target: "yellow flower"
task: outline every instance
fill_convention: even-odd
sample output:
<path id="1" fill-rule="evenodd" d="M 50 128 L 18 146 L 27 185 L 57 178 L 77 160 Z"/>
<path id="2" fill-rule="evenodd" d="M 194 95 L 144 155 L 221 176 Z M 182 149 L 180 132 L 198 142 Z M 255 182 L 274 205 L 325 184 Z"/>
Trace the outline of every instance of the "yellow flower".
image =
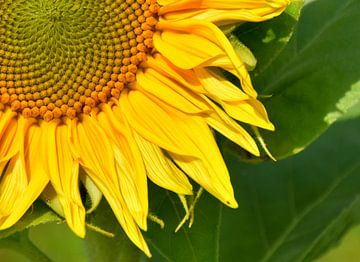
<path id="1" fill-rule="evenodd" d="M 39 196 L 56 199 L 69 226 L 80 238 L 85 236 L 85 210 L 79 191 L 79 168 L 84 169 L 91 180 L 104 195 L 122 227 L 132 241 L 149 256 L 150 252 L 139 228 L 147 230 L 148 204 L 147 179 L 164 188 L 181 195 L 191 195 L 193 191 L 189 177 L 228 206 L 237 207 L 227 169 L 214 139 L 212 129 L 216 130 L 254 155 L 260 155 L 255 141 L 235 120 L 269 130 L 274 129 L 263 106 L 258 100 L 245 65 L 218 26 L 250 21 L 255 22 L 266 20 L 278 15 L 286 8 L 290 0 L 113 0 L 98 1 L 5 0 L 0 8 L 0 161 L 0 229 L 9 228 L 17 222 Z M 240 80 L 242 91 L 216 72 L 213 67 L 219 67 L 232 73 Z"/>

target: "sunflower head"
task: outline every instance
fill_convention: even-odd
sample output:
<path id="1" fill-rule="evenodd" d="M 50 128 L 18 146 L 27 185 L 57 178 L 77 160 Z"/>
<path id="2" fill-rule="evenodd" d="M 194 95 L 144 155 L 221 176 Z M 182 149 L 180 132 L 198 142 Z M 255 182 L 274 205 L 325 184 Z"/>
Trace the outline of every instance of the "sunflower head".
<path id="1" fill-rule="evenodd" d="M 82 114 L 88 114 L 102 103 L 107 103 L 113 98 L 118 99 L 124 87 L 135 81 L 138 67 L 146 58 L 153 48 L 153 43 L 152 39 L 157 21 L 158 4 L 154 1 L 68 1 L 26 1 L 16 0 L 7 2 L 1 7 L 0 36 L 0 55 L 1 69 L 0 73 L 1 109 L 8 107 L 27 118 L 43 119 L 49 121 L 63 117 L 74 118 Z"/>

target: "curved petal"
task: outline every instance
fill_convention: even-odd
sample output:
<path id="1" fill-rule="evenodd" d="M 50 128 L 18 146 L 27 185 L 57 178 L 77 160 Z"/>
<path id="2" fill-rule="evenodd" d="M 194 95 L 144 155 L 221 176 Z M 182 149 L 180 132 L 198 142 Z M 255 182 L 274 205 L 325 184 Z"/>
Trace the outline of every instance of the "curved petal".
<path id="1" fill-rule="evenodd" d="M 6 165 L 11 158 L 16 155 L 23 146 L 23 136 L 24 134 L 21 126 L 18 125 L 18 121 L 14 118 L 16 114 L 8 110 L 4 113 L 3 113 L 0 119 L 0 177 Z M 23 132 L 18 132 L 21 131 Z"/>
<path id="2" fill-rule="evenodd" d="M 137 75 L 137 81 L 136 88 L 143 92 L 147 93 L 148 96 L 152 96 L 161 100 L 168 105 L 186 113 L 191 114 L 198 114 L 205 113 L 208 109 L 204 102 L 199 99 L 195 93 L 189 91 L 180 84 L 174 81 L 170 78 L 165 76 L 153 69 L 149 68 L 144 72 L 139 72 Z"/>
<path id="3" fill-rule="evenodd" d="M 10 110 L 6 110 L 5 112 L 0 112 L 1 113 L 0 118 L 0 141 L 1 141 L 5 131 L 8 126 L 11 122 L 13 118 L 14 118 L 16 114 Z"/>
<path id="4" fill-rule="evenodd" d="M 259 155 L 259 151 L 255 142 L 249 134 L 234 121 L 224 112 L 208 99 L 200 94 L 189 91 L 179 83 L 172 80 L 170 76 L 166 77 L 155 70 L 151 69 L 147 69 L 145 73 L 138 73 L 137 84 L 138 88 L 156 103 L 160 100 L 171 107 L 188 114 L 199 115 L 204 116 L 210 126 L 247 150 L 255 155 Z M 226 80 L 219 79 L 209 73 L 206 73 L 206 69 L 199 69 L 200 72 L 204 71 L 201 75 L 204 82 L 204 87 L 215 99 L 219 100 L 217 96 L 232 101 L 240 100 L 241 101 L 250 99 L 250 97 Z M 200 105 L 201 109 L 193 106 L 194 104 Z M 175 100 L 170 103 L 167 102 Z"/>
<path id="5" fill-rule="evenodd" d="M 169 151 L 176 153 L 191 155 L 191 151 L 184 148 L 182 142 L 185 139 L 183 134 L 174 125 L 170 115 L 157 107 L 146 108 L 152 105 L 152 102 L 148 104 L 146 103 L 150 100 L 138 90 L 124 90 L 120 96 L 119 107 L 114 109 L 119 114 L 124 114 L 133 129 L 144 138 L 161 147 Z M 147 101 L 142 101 L 138 105 L 138 99 L 143 99 Z M 158 120 L 161 119 L 161 122 Z"/>
<path id="6" fill-rule="evenodd" d="M 239 88 L 230 82 L 226 79 L 220 76 L 208 69 L 200 68 L 194 70 L 202 85 L 206 91 L 208 96 L 215 100 L 228 101 L 241 101 L 248 100 L 250 97 Z"/>
<path id="7" fill-rule="evenodd" d="M 210 106 L 214 109 L 213 113 L 208 115 L 206 118 L 207 123 L 213 128 L 235 143 L 256 156 L 260 155 L 257 145 L 253 138 L 251 137 L 247 131 L 240 126 L 232 119 L 221 109 L 213 103 L 211 101 L 207 100 Z"/>
<path id="8" fill-rule="evenodd" d="M 246 95 L 230 82 L 222 78 L 209 70 L 203 69 L 197 69 L 196 73 L 205 90 L 208 91 L 210 97 L 222 106 L 227 113 L 236 120 L 269 130 L 274 130 L 274 126 L 269 119 L 266 110 L 262 104 L 256 99 Z"/>
<path id="9" fill-rule="evenodd" d="M 270 121 L 264 106 L 256 99 L 250 99 L 246 101 L 229 102 L 225 102 L 221 103 L 221 104 L 224 109 L 230 116 L 239 121 L 246 123 L 272 131 L 276 129 Z"/>
<path id="10" fill-rule="evenodd" d="M 128 93 L 124 92 L 120 99 L 119 105 L 123 108 L 122 112 L 129 120 L 129 122 L 139 134 L 150 142 L 168 151 L 171 156 L 184 171 L 199 184 L 226 204 L 236 208 L 237 204 L 234 198 L 233 191 L 227 169 L 220 153 L 218 149 L 212 133 L 202 117 L 190 116 L 170 107 L 163 103 L 155 103 L 145 95 L 138 91 L 131 91 Z M 161 118 L 161 122 L 157 121 Z M 142 128 L 145 126 L 149 128 Z"/>
<path id="11" fill-rule="evenodd" d="M 1 180 L 0 187 L 0 222 L 4 218 L 8 217 L 12 213 L 16 203 L 18 199 L 22 197 L 27 188 L 28 180 L 26 173 L 24 157 L 23 155 L 18 154 L 11 159 L 8 167 L 6 170 L 4 175 Z"/>
<path id="12" fill-rule="evenodd" d="M 181 33 L 170 30 L 155 33 L 153 39 L 156 50 L 171 61 L 175 65 L 181 68 L 186 69 L 191 69 L 202 65 L 214 59 L 220 58 L 225 55 L 223 51 L 216 45 L 207 39 L 201 36 L 199 36 L 190 32 Z"/>
<path id="13" fill-rule="evenodd" d="M 160 7 L 160 15 L 164 16 L 167 19 L 171 20 L 190 19 L 194 19 L 210 21 L 219 25 L 227 24 L 237 22 L 258 22 L 270 19 L 282 13 L 286 7 L 292 1 L 288 0 L 251 0 L 247 1 L 229 0 L 220 1 L 218 0 L 191 0 L 169 1 L 162 1 L 158 2 L 164 7 Z"/>
<path id="14" fill-rule="evenodd" d="M 171 157 L 180 168 L 189 176 L 193 179 L 210 193 L 212 194 L 225 204 L 233 208 L 237 208 L 238 205 L 234 197 L 234 193 L 231 184 L 229 175 L 227 169 L 211 132 L 203 118 L 199 117 L 192 117 L 191 122 L 189 118 L 185 120 L 188 128 L 181 131 L 188 133 L 187 134 L 198 149 L 197 155 L 198 154 L 202 156 L 198 158 L 189 157 L 185 155 L 180 155 L 169 152 Z"/>
<path id="15" fill-rule="evenodd" d="M 63 210 L 64 215 L 69 226 L 78 236 L 85 237 L 85 209 L 82 202 L 79 190 L 79 164 L 76 162 L 71 153 L 69 135 L 69 130 L 67 126 L 59 123 L 58 121 L 52 121 L 48 123 L 44 122 L 40 125 L 43 133 L 43 138 L 47 145 L 47 152 L 46 159 L 42 159 L 47 173 L 50 177 L 51 182 L 56 192 Z"/>
<path id="16" fill-rule="evenodd" d="M 131 213 L 141 228 L 147 230 L 148 200 L 147 179 L 144 165 L 142 157 L 131 131 L 122 114 L 115 114 L 112 110 L 109 105 L 102 106 L 103 112 L 99 113 L 97 117 L 100 125 L 101 125 L 108 137 L 112 141 L 116 167 L 118 174 L 118 178 L 122 194 L 127 205 Z"/>
<path id="17" fill-rule="evenodd" d="M 71 145 L 73 154 L 77 159 L 97 186 L 103 193 L 122 227 L 130 239 L 142 250 L 149 256 L 151 255 L 147 245 L 123 198 L 120 188 L 117 171 L 116 172 L 115 158 L 112 146 L 108 138 L 102 129 L 93 117 L 84 115 L 82 121 L 77 122 L 74 120 L 71 121 Z"/>
<path id="18" fill-rule="evenodd" d="M 154 69 L 162 75 L 172 79 L 188 89 L 193 91 L 198 94 L 206 92 L 195 74 L 193 70 L 185 70 L 177 67 L 162 55 L 159 52 L 152 57 L 149 57 L 146 63 L 146 67 Z"/>
<path id="19" fill-rule="evenodd" d="M 243 90 L 248 94 L 253 97 L 258 96 L 252 85 L 250 77 L 245 65 L 240 59 L 236 52 L 229 41 L 224 34 L 218 27 L 211 23 L 206 21 L 201 21 L 193 19 L 193 20 L 172 21 L 160 22 L 158 23 L 158 27 L 166 32 L 171 31 L 178 31 L 178 33 L 171 33 L 175 36 L 177 34 L 178 42 L 181 38 L 185 39 L 183 35 L 185 33 L 191 33 L 191 35 L 195 35 L 200 38 L 208 40 L 213 45 L 217 46 L 223 53 L 212 57 L 212 60 L 208 59 L 202 62 L 203 66 L 215 66 L 217 58 L 221 60 L 224 56 L 228 56 L 233 65 L 233 69 L 236 70 L 237 74 L 239 77 Z M 169 59 L 170 54 L 161 52 Z M 199 67 L 200 63 L 196 66 L 194 66 L 191 68 Z M 192 46 L 197 44 L 195 43 L 190 42 Z M 203 46 L 200 48 L 208 48 Z M 187 41 L 183 40 L 182 43 Z M 174 62 L 173 60 L 170 61 Z"/>
<path id="20" fill-rule="evenodd" d="M 167 158 L 159 147 L 151 143 L 139 135 L 135 133 L 134 136 L 139 147 L 141 151 L 145 164 L 148 176 L 150 180 L 159 186 L 174 192 L 178 194 L 187 195 L 192 195 L 192 186 L 188 180 L 185 174 L 175 166 L 169 158 Z"/>
<path id="21" fill-rule="evenodd" d="M 39 196 L 47 184 L 49 179 L 43 167 L 43 163 L 41 160 L 45 158 L 45 148 L 40 146 L 42 143 L 42 136 L 39 126 L 33 125 L 25 132 L 27 133 L 25 141 L 25 154 L 21 148 L 20 153 L 12 158 L 1 182 L 0 189 L 0 229 L 5 229 L 10 227 L 16 223 L 24 214 L 32 204 Z M 23 133 L 23 137 L 25 137 L 25 133 Z"/>

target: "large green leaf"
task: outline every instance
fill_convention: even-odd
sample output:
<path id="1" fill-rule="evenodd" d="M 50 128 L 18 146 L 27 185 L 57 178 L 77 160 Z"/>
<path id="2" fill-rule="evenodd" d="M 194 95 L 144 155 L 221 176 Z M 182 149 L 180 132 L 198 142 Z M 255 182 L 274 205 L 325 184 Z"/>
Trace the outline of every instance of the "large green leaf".
<path id="1" fill-rule="evenodd" d="M 360 99 L 360 53 L 359 49 L 360 43 L 360 5 L 358 0 L 318 0 L 306 5 L 296 33 L 281 55 L 261 74 L 254 77 L 255 86 L 261 87 L 260 93 L 273 96 L 264 101 L 277 130 L 273 133 L 265 132 L 264 137 L 272 153 L 279 159 L 301 151 L 341 116 Z"/>
<path id="2" fill-rule="evenodd" d="M 306 151 L 292 158 L 275 163 L 264 163 L 260 165 L 251 165 L 238 162 L 237 158 L 232 155 L 228 157 L 228 163 L 232 173 L 232 178 L 240 208 L 236 210 L 224 209 L 221 237 L 221 261 L 229 261 L 235 256 L 241 261 L 310 261 L 326 250 L 335 241 L 354 223 L 359 221 L 360 201 L 360 141 L 358 137 L 360 130 L 360 121 L 351 121 L 336 125 Z"/>

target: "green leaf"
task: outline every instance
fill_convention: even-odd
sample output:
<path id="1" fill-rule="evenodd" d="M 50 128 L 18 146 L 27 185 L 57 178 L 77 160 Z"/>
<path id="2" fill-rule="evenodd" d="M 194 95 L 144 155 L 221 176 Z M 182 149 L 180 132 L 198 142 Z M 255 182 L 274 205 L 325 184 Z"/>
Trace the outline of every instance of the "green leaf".
<path id="1" fill-rule="evenodd" d="M 351 107 L 359 101 L 360 95 L 360 54 L 359 50 L 360 42 L 360 6 L 358 0 L 335 0 L 331 1 L 325 0 L 319 0 L 304 6 L 302 18 L 298 24 L 298 29 L 290 43 L 276 61 L 259 75 L 254 78 L 255 86 L 262 87 L 261 93 L 273 96 L 264 102 L 269 112 L 270 118 L 275 123 L 276 133 L 264 132 L 264 137 L 272 153 L 278 159 L 300 152 L 314 140 Z"/>
<path id="2" fill-rule="evenodd" d="M 226 155 L 240 208 L 236 210 L 224 209 L 220 246 L 220 261 L 230 261 L 235 257 L 240 261 L 311 261 L 332 246 L 349 227 L 359 222 L 360 204 L 360 143 L 358 137 L 360 131 L 360 121 L 338 123 L 306 151 L 294 157 L 275 163 L 264 163 L 260 165 L 250 165 L 239 162 L 237 157 L 233 155 Z"/>
<path id="3" fill-rule="evenodd" d="M 185 227 L 178 233 L 173 232 L 185 213 L 176 196 L 170 193 L 166 196 L 158 189 L 150 196 L 153 212 L 167 223 L 163 231 L 156 225 L 150 225 L 147 240 L 151 246 L 155 261 L 231 261 L 235 258 L 239 261 L 255 262 L 262 261 L 311 261 L 332 246 L 354 224 L 360 222 L 360 148 L 358 136 L 360 132 L 360 121 L 338 123 L 306 151 L 289 159 L 275 163 L 264 163 L 260 165 L 251 165 L 240 162 L 238 157 L 232 154 L 225 155 L 240 208 L 234 210 L 221 206 L 217 200 L 207 194 L 201 198 L 195 210 L 195 222 L 191 230 Z"/>
<path id="4" fill-rule="evenodd" d="M 258 75 L 270 65 L 280 53 L 289 41 L 293 33 L 294 28 L 297 24 L 304 1 L 302 0 L 294 0 L 282 15 L 268 21 L 260 23 L 246 23 L 238 27 L 233 33 L 236 37 L 248 47 L 253 53 L 258 61 L 257 66 L 252 75 Z"/>
<path id="5" fill-rule="evenodd" d="M 185 215 L 184 209 L 177 196 L 171 193 L 164 194 L 164 190 L 152 190 L 150 198 L 152 205 L 152 211 L 155 215 L 164 220 L 166 224 L 164 229 L 160 229 L 158 225 L 154 224 L 150 224 L 148 233 L 146 234 L 148 243 L 150 243 L 154 257 L 154 261 L 209 261 L 218 261 L 219 257 L 219 242 L 222 204 L 218 201 L 206 193 L 201 197 L 195 209 L 195 222 L 189 230 L 187 223 L 182 227 L 178 233 L 174 232 L 176 228 Z"/>
<path id="6" fill-rule="evenodd" d="M 0 231 L 0 239 L 6 238 L 16 233 L 30 228 L 38 225 L 47 223 L 52 222 L 60 222 L 61 220 L 54 212 L 50 210 L 48 206 L 46 206 L 43 202 L 39 200 L 40 201 L 36 201 L 33 205 L 26 213 L 15 225 L 10 228 L 9 229 Z"/>

